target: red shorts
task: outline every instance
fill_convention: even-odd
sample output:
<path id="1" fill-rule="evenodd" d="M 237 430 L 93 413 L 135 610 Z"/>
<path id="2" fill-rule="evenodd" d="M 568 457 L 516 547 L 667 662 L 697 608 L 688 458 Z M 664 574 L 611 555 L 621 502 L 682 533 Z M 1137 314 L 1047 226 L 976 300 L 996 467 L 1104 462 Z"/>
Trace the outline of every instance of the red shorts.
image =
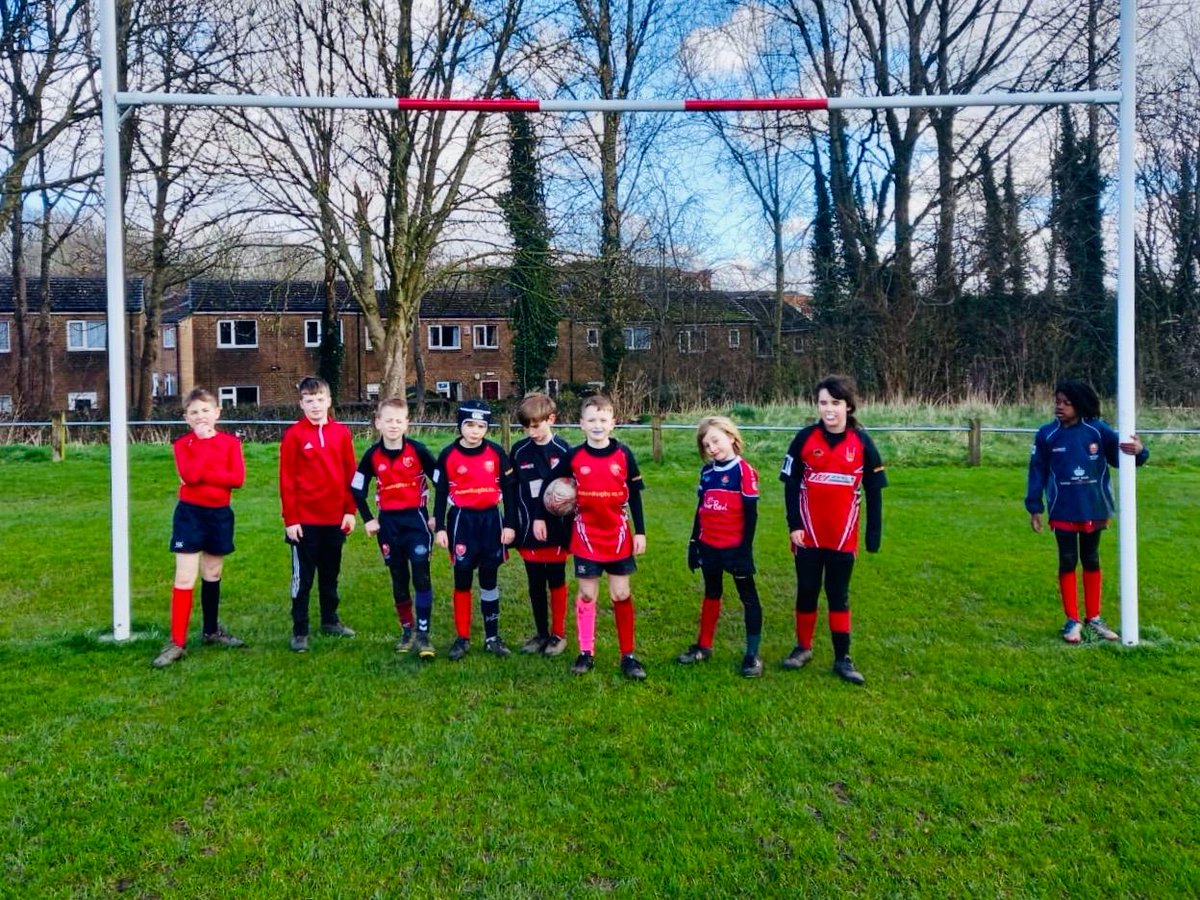
<path id="1" fill-rule="evenodd" d="M 1083 533 L 1091 533 L 1106 529 L 1108 525 L 1108 520 L 1092 520 L 1073 522 L 1052 519 L 1049 522 L 1050 527 L 1056 531 Z"/>

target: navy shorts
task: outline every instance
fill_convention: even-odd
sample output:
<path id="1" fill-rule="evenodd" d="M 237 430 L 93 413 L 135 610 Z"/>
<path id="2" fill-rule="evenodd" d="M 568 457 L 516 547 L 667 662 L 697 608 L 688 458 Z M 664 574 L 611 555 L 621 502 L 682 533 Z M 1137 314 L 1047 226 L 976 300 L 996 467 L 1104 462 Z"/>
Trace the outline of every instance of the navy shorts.
<path id="1" fill-rule="evenodd" d="M 426 516 L 418 509 L 392 511 L 381 510 L 378 515 L 380 529 L 376 536 L 385 564 L 389 566 L 399 566 L 407 562 L 428 562 L 432 545 L 432 535 L 428 527 Z"/>
<path id="2" fill-rule="evenodd" d="M 637 567 L 635 559 L 632 555 L 622 559 L 611 561 L 597 561 L 584 558 L 576 555 L 574 561 L 574 570 L 576 578 L 599 578 L 602 573 L 621 576 L 630 575 L 635 572 Z"/>
<path id="3" fill-rule="evenodd" d="M 498 506 L 485 510 L 477 510 L 454 507 L 449 512 L 447 527 L 452 565 L 456 569 L 498 568 L 506 558 L 505 549 L 501 542 L 501 532 L 503 528 L 503 522 Z"/>
<path id="4" fill-rule="evenodd" d="M 234 551 L 234 513 L 230 506 L 212 508 L 179 501 L 174 512 L 173 531 L 170 546 L 171 552 L 188 554 L 203 552 L 213 556 L 226 556 Z"/>

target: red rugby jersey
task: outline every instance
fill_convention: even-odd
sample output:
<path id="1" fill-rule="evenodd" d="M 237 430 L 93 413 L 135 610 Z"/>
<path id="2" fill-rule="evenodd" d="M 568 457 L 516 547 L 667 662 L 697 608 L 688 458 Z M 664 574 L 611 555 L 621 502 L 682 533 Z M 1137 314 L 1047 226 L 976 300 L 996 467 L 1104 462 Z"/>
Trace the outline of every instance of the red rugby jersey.
<path id="1" fill-rule="evenodd" d="M 428 504 L 428 477 L 432 477 L 435 463 L 427 448 L 419 442 L 404 438 L 401 447 L 394 449 L 386 448 L 381 440 L 370 447 L 363 455 L 351 483 L 351 489 L 363 520 L 370 521 L 374 518 L 366 501 L 367 493 L 372 477 L 376 480 L 376 501 L 379 511 L 394 511 L 420 509 Z"/>
<path id="2" fill-rule="evenodd" d="M 701 470 L 698 497 L 699 540 L 711 547 L 722 549 L 742 546 L 745 531 L 745 499 L 759 497 L 758 474 L 751 465 L 739 456 L 735 457 L 724 463 L 708 462 Z"/>
<path id="3" fill-rule="evenodd" d="M 445 529 L 445 514 L 447 504 L 463 509 L 486 510 L 499 506 L 502 497 L 505 501 L 504 527 L 515 527 L 514 472 L 508 456 L 498 444 L 485 439 L 477 448 L 465 448 L 458 439 L 443 449 L 436 463 L 433 477 L 435 484 L 435 517 L 438 530 Z"/>
<path id="4" fill-rule="evenodd" d="M 633 554 L 631 529 L 625 510 L 626 503 L 633 505 L 635 533 L 645 533 L 636 494 L 643 488 L 641 474 L 630 448 L 611 438 L 608 447 L 597 449 L 585 444 L 573 448 L 552 474 L 555 478 L 565 474 L 574 478 L 577 485 L 577 507 L 570 549 L 573 554 L 592 561 L 607 562 L 623 559 Z"/>
<path id="5" fill-rule="evenodd" d="M 243 487 L 245 479 L 245 469 L 241 441 L 232 435 L 218 431 L 212 437 L 201 439 L 191 432 L 174 441 L 173 448 L 176 465 L 181 481 L 179 492 L 179 500 L 204 507 L 216 508 L 230 505 L 232 489 Z"/>

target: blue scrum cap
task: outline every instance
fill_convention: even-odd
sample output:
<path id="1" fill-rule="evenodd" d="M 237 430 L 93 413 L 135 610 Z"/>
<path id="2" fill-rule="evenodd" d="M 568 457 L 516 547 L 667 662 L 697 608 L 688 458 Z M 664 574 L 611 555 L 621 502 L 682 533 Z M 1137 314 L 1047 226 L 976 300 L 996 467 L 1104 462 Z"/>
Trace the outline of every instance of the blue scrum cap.
<path id="1" fill-rule="evenodd" d="M 459 405 L 457 413 L 457 421 L 459 428 L 464 422 L 471 421 L 480 422 L 490 426 L 492 412 L 487 403 L 481 400 L 466 400 Z"/>

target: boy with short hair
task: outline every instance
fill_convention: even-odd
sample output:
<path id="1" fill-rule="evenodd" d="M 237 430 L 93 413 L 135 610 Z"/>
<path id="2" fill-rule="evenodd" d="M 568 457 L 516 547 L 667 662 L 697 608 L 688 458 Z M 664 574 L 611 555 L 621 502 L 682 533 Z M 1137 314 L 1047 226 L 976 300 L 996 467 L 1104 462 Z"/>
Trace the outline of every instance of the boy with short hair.
<path id="1" fill-rule="evenodd" d="M 392 397 L 379 404 L 373 423 L 381 438 L 363 454 L 351 483 L 351 490 L 367 534 L 377 538 L 384 562 L 390 572 L 395 609 L 401 626 L 401 636 L 395 648 L 398 653 L 407 653 L 415 648 L 420 659 L 431 659 L 436 655 L 430 639 L 430 622 L 433 598 L 430 574 L 430 556 L 432 538 L 427 507 L 428 481 L 433 476 L 435 461 L 422 443 L 407 437 L 409 413 L 405 398 Z M 367 491 L 373 477 L 376 481 L 376 500 L 380 515 L 375 517 L 367 500 Z M 412 584 L 416 597 L 416 633 L 414 637 L 413 597 L 410 588 L 410 566 Z"/>
<path id="2" fill-rule="evenodd" d="M 641 681 L 647 676 L 644 668 L 634 655 L 635 618 L 629 578 L 636 569 L 635 557 L 644 553 L 646 545 L 644 518 L 640 493 L 644 486 L 633 451 L 610 436 L 615 426 L 614 408 L 611 399 L 597 394 L 583 400 L 580 422 L 586 442 L 572 449 L 551 473 L 547 483 L 559 477 L 573 477 L 577 487 L 577 509 L 570 549 L 575 558 L 575 573 L 580 587 L 576 600 L 578 638 L 581 651 L 571 670 L 574 674 L 584 675 L 594 667 L 595 623 L 600 574 L 607 573 L 621 656 L 621 672 L 628 678 Z M 544 540 L 546 524 L 544 518 L 535 523 L 535 535 Z M 626 505 L 633 522 L 632 536 L 626 514 Z"/>
<path id="3" fill-rule="evenodd" d="M 313 581 L 317 578 L 322 633 L 351 638 L 356 633 L 341 621 L 338 614 L 338 583 L 344 541 L 355 526 L 355 503 L 350 487 L 355 470 L 355 454 L 350 429 L 329 416 L 332 399 L 328 382 L 310 375 L 298 384 L 302 417 L 285 431 L 280 448 L 280 492 L 286 539 L 292 550 L 292 609 L 293 631 L 291 649 L 296 652 L 308 651 L 309 625 L 308 603 Z"/>
<path id="4" fill-rule="evenodd" d="M 553 399 L 541 392 L 532 392 L 523 399 L 517 410 L 517 417 L 527 436 L 511 447 L 510 454 L 519 484 L 517 547 L 525 566 L 536 633 L 521 647 L 522 653 L 558 656 L 566 649 L 565 624 L 567 591 L 565 565 L 570 541 L 571 521 L 569 517 L 547 516 L 540 497 L 552 470 L 569 452 L 569 445 L 553 431 L 557 409 Z M 537 520 L 545 520 L 547 533 L 539 540 L 532 528 Z"/>
<path id="5" fill-rule="evenodd" d="M 499 633 L 500 592 L 498 586 L 498 570 L 505 557 L 505 547 L 513 542 L 515 534 L 516 481 L 508 454 L 497 444 L 485 438 L 491 419 L 491 408 L 481 400 L 467 400 L 460 405 L 457 415 L 459 436 L 439 454 L 434 473 L 435 491 L 434 515 L 437 546 L 450 549 L 454 578 L 453 605 L 457 636 L 448 653 L 450 661 L 459 661 L 469 652 L 471 621 L 471 590 L 474 570 L 478 569 L 481 611 L 485 629 L 485 650 L 499 658 L 511 655 Z M 503 516 L 499 505 L 503 499 Z"/>

